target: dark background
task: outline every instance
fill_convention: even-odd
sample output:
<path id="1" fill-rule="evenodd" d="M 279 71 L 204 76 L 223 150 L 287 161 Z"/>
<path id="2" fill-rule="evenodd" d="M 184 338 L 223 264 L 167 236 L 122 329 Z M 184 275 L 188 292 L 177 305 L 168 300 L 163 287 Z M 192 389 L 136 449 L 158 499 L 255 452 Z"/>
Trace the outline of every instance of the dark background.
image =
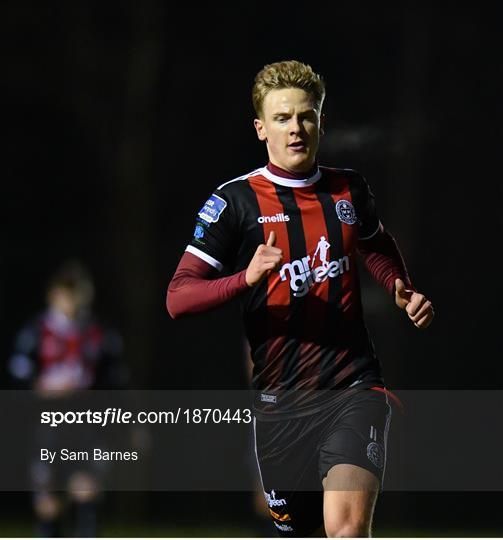
<path id="1" fill-rule="evenodd" d="M 16 329 L 43 305 L 45 284 L 52 271 L 67 257 L 77 257 L 91 269 L 96 281 L 98 314 L 122 333 L 133 388 L 234 388 L 247 386 L 237 305 L 225 306 L 219 313 L 173 322 L 164 308 L 166 288 L 193 230 L 194 216 L 215 186 L 266 163 L 266 153 L 253 132 L 250 92 L 255 73 L 266 63 L 293 58 L 306 62 L 323 75 L 327 85 L 326 132 L 320 151 L 320 164 L 355 168 L 365 175 L 375 194 L 381 219 L 398 241 L 416 287 L 433 300 L 437 318 L 426 332 L 418 332 L 395 307 L 384 291 L 365 277 L 363 283 L 368 324 L 390 388 L 500 388 L 503 371 L 499 336 L 501 203 L 500 160 L 501 151 L 503 70 L 497 13 L 481 1 L 466 7 L 450 1 L 437 6 L 351 2 L 267 4 L 249 3 L 194 5 L 151 0 L 139 2 L 5 2 L 0 9 L 0 33 L 2 42 L 3 210 L 0 309 L 2 354 L 7 359 Z M 502 529 L 497 510 L 503 494 L 498 493 L 382 494 L 376 514 L 376 534 L 467 534 Z M 220 495 L 111 494 L 109 517 L 141 524 L 184 522 L 196 509 L 203 522 L 228 520 L 228 503 Z M 5 495 L 1 513 L 25 520 L 30 516 L 28 495 Z M 233 515 L 245 516 L 246 499 L 234 494 Z"/>

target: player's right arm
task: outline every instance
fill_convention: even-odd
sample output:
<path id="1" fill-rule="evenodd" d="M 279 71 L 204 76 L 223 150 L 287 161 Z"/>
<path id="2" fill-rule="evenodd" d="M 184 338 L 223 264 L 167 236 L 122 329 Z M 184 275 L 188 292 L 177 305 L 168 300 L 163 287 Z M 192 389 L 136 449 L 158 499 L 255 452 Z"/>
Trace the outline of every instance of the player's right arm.
<path id="1" fill-rule="evenodd" d="M 168 288 L 167 301 L 167 310 L 174 319 L 186 314 L 202 312 L 220 306 L 233 298 L 245 290 L 258 284 L 273 271 L 279 268 L 282 258 L 282 251 L 274 246 L 275 238 L 275 233 L 271 231 L 267 244 L 260 244 L 248 266 L 245 270 L 223 278 L 215 279 L 215 268 L 201 259 L 188 252 L 184 254 L 173 277 Z"/>
<path id="2" fill-rule="evenodd" d="M 174 275 L 169 285 L 166 300 L 167 309 L 172 318 L 176 319 L 183 315 L 199 313 L 219 306 L 230 300 L 248 288 L 245 278 L 245 270 L 231 276 L 215 279 L 216 269 L 210 264 L 187 251 L 182 257 Z"/>
<path id="3" fill-rule="evenodd" d="M 208 200 L 199 213 L 194 234 L 194 238 L 187 248 L 169 285 L 166 301 L 168 311 L 174 319 L 183 315 L 201 312 L 220 306 L 251 287 L 255 286 L 274 270 L 278 269 L 282 259 L 282 251 L 274 246 L 276 233 L 271 233 L 266 244 L 259 244 L 247 268 L 232 275 L 221 278 L 215 276 L 225 266 L 232 266 L 240 243 L 240 225 L 231 201 L 224 193 L 217 191 Z"/>

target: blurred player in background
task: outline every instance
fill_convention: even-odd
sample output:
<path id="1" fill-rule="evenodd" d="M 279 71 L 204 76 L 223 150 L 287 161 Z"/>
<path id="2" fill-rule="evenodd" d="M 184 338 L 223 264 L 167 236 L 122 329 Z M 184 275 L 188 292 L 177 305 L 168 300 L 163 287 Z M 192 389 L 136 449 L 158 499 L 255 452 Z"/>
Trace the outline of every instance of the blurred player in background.
<path id="1" fill-rule="evenodd" d="M 268 65 L 257 74 L 252 92 L 257 136 L 267 147 L 269 164 L 219 186 L 199 212 L 192 240 L 182 258 L 168 289 L 167 306 L 172 317 L 209 310 L 239 296 L 242 302 L 246 329 L 254 365 L 256 451 L 266 501 L 277 533 L 283 536 L 323 535 L 356 537 L 370 535 L 373 510 L 384 473 L 390 410 L 378 360 L 363 319 L 356 259 L 358 252 L 375 280 L 383 286 L 416 327 L 425 329 L 434 317 L 431 302 L 413 288 L 396 242 L 379 220 L 373 195 L 363 176 L 352 170 L 318 166 L 316 155 L 323 130 L 322 107 L 325 95 L 324 82 L 310 67 L 295 60 Z M 227 277 L 216 278 L 224 266 L 231 273 Z"/>
<path id="2" fill-rule="evenodd" d="M 127 378 L 127 373 L 120 359 L 122 344 L 120 336 L 96 321 L 92 314 L 92 304 L 94 296 L 94 285 L 90 274 L 79 262 L 70 261 L 63 264 L 50 280 L 46 293 L 47 308 L 23 327 L 16 337 L 13 353 L 8 361 L 8 370 L 15 388 L 35 390 L 42 399 L 56 399 L 71 396 L 80 390 L 122 387 Z M 96 506 L 99 499 L 99 471 L 91 467 L 73 468 L 67 471 L 64 479 L 54 477 L 54 473 L 50 466 L 35 458 L 32 466 L 31 475 L 34 487 L 34 510 L 38 521 L 37 534 L 45 537 L 61 536 L 61 521 L 71 508 L 74 512 L 74 534 L 79 537 L 96 537 L 97 529 Z M 57 434 L 44 431 L 36 434 L 35 447 L 40 448 L 42 444 L 57 445 Z M 62 492 L 56 494 L 55 485 L 62 481 L 66 484 L 68 501 Z M 55 438 L 47 441 L 47 436 Z"/>

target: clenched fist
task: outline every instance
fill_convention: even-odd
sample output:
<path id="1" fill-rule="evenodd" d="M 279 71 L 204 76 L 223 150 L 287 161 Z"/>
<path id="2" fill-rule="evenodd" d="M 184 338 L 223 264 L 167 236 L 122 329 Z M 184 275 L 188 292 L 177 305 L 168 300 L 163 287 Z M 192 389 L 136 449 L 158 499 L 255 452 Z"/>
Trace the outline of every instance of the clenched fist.
<path id="1" fill-rule="evenodd" d="M 398 307 L 405 310 L 416 327 L 421 328 L 426 328 L 431 322 L 434 316 L 434 312 L 432 304 L 424 295 L 405 288 L 404 282 L 400 279 L 395 279 L 395 302 Z"/>
<path id="2" fill-rule="evenodd" d="M 266 244 L 260 244 L 257 249 L 246 271 L 245 279 L 248 286 L 252 287 L 256 285 L 273 271 L 278 270 L 283 258 L 282 250 L 274 246 L 276 239 L 275 231 L 271 231 Z"/>

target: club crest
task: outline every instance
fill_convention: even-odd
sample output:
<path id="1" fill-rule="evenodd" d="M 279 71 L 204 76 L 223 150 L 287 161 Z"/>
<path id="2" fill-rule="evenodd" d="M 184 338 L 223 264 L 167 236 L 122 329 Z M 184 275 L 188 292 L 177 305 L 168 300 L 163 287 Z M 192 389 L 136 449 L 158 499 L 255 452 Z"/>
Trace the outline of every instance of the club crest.
<path id="1" fill-rule="evenodd" d="M 384 457 L 382 449 L 376 442 L 371 442 L 367 447 L 367 457 L 377 468 L 381 469 L 384 464 Z"/>
<path id="2" fill-rule="evenodd" d="M 340 221 L 348 225 L 352 225 L 356 223 L 356 214 L 352 203 L 344 199 L 342 199 L 337 202 L 335 206 L 337 215 Z"/>

